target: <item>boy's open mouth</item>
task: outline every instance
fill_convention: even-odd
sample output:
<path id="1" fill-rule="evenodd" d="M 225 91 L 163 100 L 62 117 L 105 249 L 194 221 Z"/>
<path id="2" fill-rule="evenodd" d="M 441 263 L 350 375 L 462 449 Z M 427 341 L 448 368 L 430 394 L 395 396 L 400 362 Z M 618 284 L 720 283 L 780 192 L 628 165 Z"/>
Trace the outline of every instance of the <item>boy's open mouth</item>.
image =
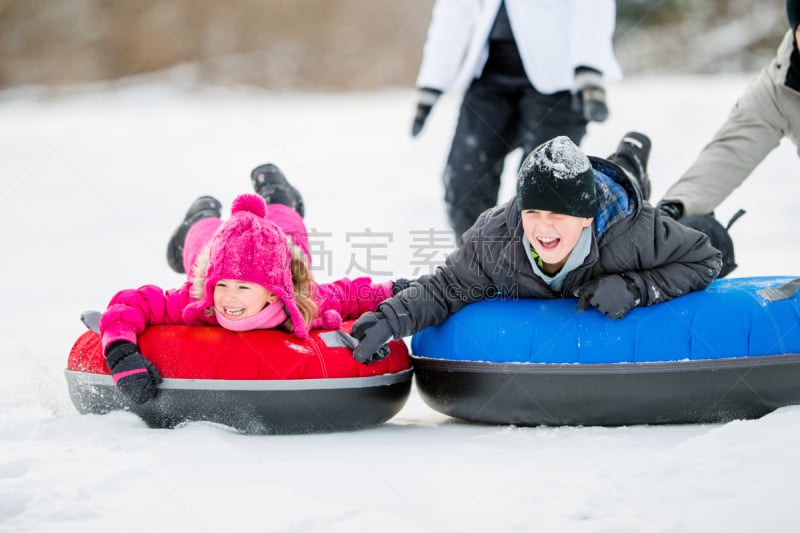
<path id="1" fill-rule="evenodd" d="M 547 250 L 551 250 L 555 249 L 558 245 L 561 239 L 554 237 L 541 237 L 537 238 L 537 242 L 542 249 Z"/>

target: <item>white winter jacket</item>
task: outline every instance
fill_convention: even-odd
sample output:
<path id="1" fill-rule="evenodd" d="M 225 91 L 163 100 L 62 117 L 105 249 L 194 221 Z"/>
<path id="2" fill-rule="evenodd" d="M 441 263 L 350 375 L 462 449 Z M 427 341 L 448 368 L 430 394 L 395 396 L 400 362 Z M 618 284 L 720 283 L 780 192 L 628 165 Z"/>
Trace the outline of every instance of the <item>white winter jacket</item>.
<path id="1" fill-rule="evenodd" d="M 575 67 L 583 65 L 594 68 L 602 72 L 606 80 L 621 79 L 621 71 L 613 52 L 612 39 L 615 26 L 616 8 L 614 0 L 505 0 L 506 9 L 527 77 L 538 91 L 547 94 L 572 88 Z M 488 57 L 488 38 L 502 0 L 437 0 L 434 7 L 416 87 L 437 89 L 443 91 L 464 89 L 481 73 Z"/>

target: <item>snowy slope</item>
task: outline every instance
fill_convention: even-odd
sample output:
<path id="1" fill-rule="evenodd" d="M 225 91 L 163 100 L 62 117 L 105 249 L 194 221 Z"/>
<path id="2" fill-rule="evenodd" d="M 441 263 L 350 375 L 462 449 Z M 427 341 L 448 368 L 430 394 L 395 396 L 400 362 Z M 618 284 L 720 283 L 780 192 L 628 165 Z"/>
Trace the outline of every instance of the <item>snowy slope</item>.
<path id="1" fill-rule="evenodd" d="M 800 524 L 794 505 L 800 490 L 800 407 L 784 408 L 759 420 L 695 426 L 601 428 L 597 427 L 516 428 L 466 424 L 431 411 L 413 391 L 407 407 L 385 425 L 364 431 L 323 435 L 270 437 L 241 436 L 223 427 L 197 423 L 174 430 L 150 430 L 134 415 L 81 416 L 71 407 L 62 373 L 70 345 L 84 329 L 77 318 L 83 309 L 103 307 L 114 291 L 147 283 L 176 287 L 183 279 L 169 270 L 163 256 L 168 237 L 194 196 L 213 193 L 227 206 L 237 193 L 249 190 L 249 170 L 260 162 L 275 161 L 305 194 L 308 226 L 319 232 L 320 279 L 360 275 L 366 266 L 377 279 L 425 273 L 413 246 L 421 232 L 446 230 L 440 176 L 455 121 L 458 97 L 446 97 L 436 109 L 420 139 L 408 137 L 415 96 L 408 90 L 358 94 L 297 94 L 221 89 L 189 90 L 169 84 L 139 83 L 43 98 L 31 90 L 0 93 L 0 229 L 3 248 L 0 282 L 3 306 L 0 337 L 0 531 L 286 531 L 486 531 L 796 531 Z M 612 119 L 604 125 L 593 124 L 583 146 L 590 154 L 607 155 L 627 129 L 639 129 L 654 138 L 651 168 L 655 200 L 681 174 L 721 122 L 749 77 L 630 79 L 609 88 Z M 798 160 L 793 146 L 785 142 L 759 167 L 753 177 L 717 211 L 724 221 L 741 206 L 749 211 L 732 230 L 737 247 L 738 275 L 800 275 L 796 213 Z M 504 199 L 511 196 L 517 156 L 511 155 L 502 191 Z M 373 242 L 371 259 L 364 257 L 364 241 Z"/>

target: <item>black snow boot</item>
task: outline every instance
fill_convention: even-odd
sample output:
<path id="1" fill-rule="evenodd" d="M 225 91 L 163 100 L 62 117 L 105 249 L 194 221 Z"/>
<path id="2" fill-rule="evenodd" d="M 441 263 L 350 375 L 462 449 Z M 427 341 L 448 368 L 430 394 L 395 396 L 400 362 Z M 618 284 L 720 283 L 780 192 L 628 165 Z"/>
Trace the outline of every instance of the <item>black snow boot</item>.
<path id="1" fill-rule="evenodd" d="M 636 132 L 630 132 L 624 135 L 617 148 L 617 150 L 609 159 L 619 164 L 632 171 L 640 187 L 640 189 L 645 200 L 649 200 L 651 190 L 651 186 L 647 171 L 647 165 L 651 148 L 651 142 L 648 136 L 642 133 Z"/>
<path id="2" fill-rule="evenodd" d="M 185 240 L 188 232 L 192 225 L 205 218 L 214 217 L 221 218 L 221 203 L 215 198 L 211 196 L 202 196 L 193 201 L 182 222 L 174 232 L 168 244 L 167 253 L 167 260 L 169 265 L 172 270 L 178 273 L 185 273 L 183 262 L 183 252 Z"/>
<path id="3" fill-rule="evenodd" d="M 304 215 L 304 205 L 302 197 L 298 190 L 289 184 L 285 176 L 277 166 L 270 163 L 258 166 L 251 172 L 251 179 L 255 192 L 261 196 L 265 200 L 267 204 L 280 204 L 285 205 L 293 209 L 303 217 Z"/>

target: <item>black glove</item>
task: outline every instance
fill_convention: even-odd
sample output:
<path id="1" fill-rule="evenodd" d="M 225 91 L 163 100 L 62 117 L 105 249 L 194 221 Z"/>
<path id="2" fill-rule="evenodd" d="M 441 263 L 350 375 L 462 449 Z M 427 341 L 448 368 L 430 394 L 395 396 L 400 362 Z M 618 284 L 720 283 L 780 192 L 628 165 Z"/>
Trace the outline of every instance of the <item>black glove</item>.
<path id="1" fill-rule="evenodd" d="M 611 275 L 595 279 L 577 290 L 579 311 L 584 311 L 592 305 L 609 318 L 616 319 L 621 318 L 641 301 L 641 296 L 637 287 L 633 281 L 620 275 Z"/>
<path id="2" fill-rule="evenodd" d="M 609 111 L 606 102 L 606 95 L 602 73 L 596 70 L 584 67 L 578 67 L 575 72 L 575 76 L 572 91 L 572 106 L 575 111 L 582 114 L 586 121 L 604 122 L 609 117 Z"/>
<path id="3" fill-rule="evenodd" d="M 155 366 L 140 353 L 136 344 L 126 341 L 115 341 L 108 346 L 106 356 L 106 363 L 111 372 L 115 383 L 125 397 L 138 404 L 144 403 L 155 397 L 157 393 L 157 384 L 161 383 L 162 379 Z"/>
<path id="4" fill-rule="evenodd" d="M 420 133 L 423 128 L 429 114 L 442 92 L 436 89 L 425 88 L 418 90 L 418 102 L 412 126 L 411 134 L 414 138 Z"/>
<path id="5" fill-rule="evenodd" d="M 368 364 L 374 362 L 379 361 L 389 355 L 390 350 L 387 344 L 393 337 L 393 332 L 388 320 L 382 312 L 370 312 L 362 315 L 355 323 L 352 329 L 351 336 L 358 340 L 359 344 L 353 351 L 353 355 L 354 359 L 362 363 Z"/>
<path id="6" fill-rule="evenodd" d="M 657 208 L 662 215 L 669 217 L 675 220 L 678 220 L 683 217 L 684 208 L 681 202 L 675 201 L 663 201 L 658 203 Z"/>
<path id="7" fill-rule="evenodd" d="M 411 280 L 403 278 L 399 278 L 392 281 L 392 296 L 396 295 L 410 286 Z"/>

